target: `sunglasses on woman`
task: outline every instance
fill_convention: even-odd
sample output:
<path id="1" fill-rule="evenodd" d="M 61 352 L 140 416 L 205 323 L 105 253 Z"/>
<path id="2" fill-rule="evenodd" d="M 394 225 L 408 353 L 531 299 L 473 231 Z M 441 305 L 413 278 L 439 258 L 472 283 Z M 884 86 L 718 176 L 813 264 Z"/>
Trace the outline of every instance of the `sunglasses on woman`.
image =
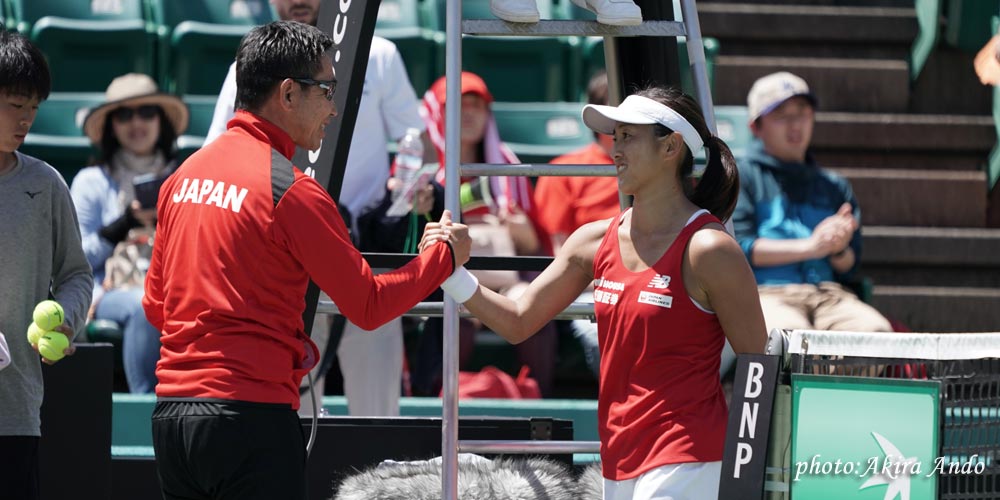
<path id="1" fill-rule="evenodd" d="M 137 115 L 144 120 L 151 120 L 157 116 L 159 111 L 158 106 L 152 105 L 143 105 L 135 108 L 129 107 L 120 107 L 111 112 L 111 116 L 114 120 L 122 123 L 130 121 L 133 117 Z"/>

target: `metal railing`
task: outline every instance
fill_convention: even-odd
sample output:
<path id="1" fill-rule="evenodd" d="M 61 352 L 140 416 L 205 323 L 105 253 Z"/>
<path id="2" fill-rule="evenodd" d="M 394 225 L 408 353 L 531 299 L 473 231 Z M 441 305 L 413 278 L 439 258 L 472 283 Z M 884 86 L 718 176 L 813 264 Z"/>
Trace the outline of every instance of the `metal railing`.
<path id="1" fill-rule="evenodd" d="M 461 0 L 446 0 L 445 45 L 446 113 L 445 148 L 450 154 L 445 154 L 445 207 L 455 214 L 460 214 L 458 190 L 460 175 L 525 176 L 553 175 L 574 176 L 614 176 L 614 166 L 576 165 L 520 165 L 460 164 L 459 126 L 461 113 L 461 58 L 462 34 L 499 36 L 604 36 L 606 60 L 609 78 L 609 95 L 614 96 L 613 105 L 621 98 L 617 57 L 615 53 L 615 38 L 625 36 L 686 36 L 688 55 L 697 96 L 709 129 L 715 134 L 716 128 L 702 40 L 694 0 L 680 0 L 683 21 L 645 21 L 640 26 L 622 27 L 608 26 L 589 21 L 544 20 L 533 24 L 510 23 L 497 20 L 461 20 Z M 461 310 L 452 299 L 446 296 L 442 306 L 444 328 L 443 343 L 442 426 L 442 500 L 457 500 L 458 452 L 511 453 L 592 453 L 599 450 L 599 443 L 590 442 L 516 441 L 458 441 L 458 320 Z M 413 310 L 430 310 L 430 303 L 423 303 Z M 563 314 L 582 306 L 574 302 Z"/>

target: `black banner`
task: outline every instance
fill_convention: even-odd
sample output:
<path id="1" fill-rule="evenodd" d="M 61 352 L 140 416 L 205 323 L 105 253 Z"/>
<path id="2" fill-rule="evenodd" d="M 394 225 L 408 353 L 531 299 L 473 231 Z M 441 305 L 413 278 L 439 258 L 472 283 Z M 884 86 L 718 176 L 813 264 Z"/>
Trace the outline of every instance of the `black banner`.
<path id="1" fill-rule="evenodd" d="M 318 151 L 297 150 L 292 163 L 325 186 L 334 200 L 339 200 L 341 186 L 363 90 L 364 78 L 380 0 L 321 0 L 317 27 L 334 38 L 333 66 L 338 85 L 334 100 L 339 114 L 326 126 L 325 137 Z M 306 297 L 306 306 L 303 316 L 306 334 L 310 334 L 320 292 L 314 283 L 310 282 Z"/>
<path id="2" fill-rule="evenodd" d="M 718 499 L 723 500 L 762 500 L 764 496 L 764 484 L 769 433 L 775 392 L 780 366 L 781 356 L 743 354 L 738 357 L 723 458 Z"/>

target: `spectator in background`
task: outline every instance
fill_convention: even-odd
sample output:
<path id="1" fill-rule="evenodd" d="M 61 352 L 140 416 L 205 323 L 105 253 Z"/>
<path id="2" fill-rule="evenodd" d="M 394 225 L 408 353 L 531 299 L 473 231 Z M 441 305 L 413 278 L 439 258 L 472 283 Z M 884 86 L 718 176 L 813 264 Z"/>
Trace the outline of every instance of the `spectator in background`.
<path id="1" fill-rule="evenodd" d="M 584 224 L 616 216 L 621 211 L 617 177 L 578 177 L 544 176 L 538 179 L 534 198 L 538 208 L 540 224 L 551 236 L 556 253 L 567 237 Z M 587 146 L 553 159 L 551 164 L 614 164 L 610 155 L 614 145 L 613 136 L 593 131 L 594 141 Z M 569 322 L 571 332 L 583 347 L 586 363 L 596 377 L 599 373 L 600 353 L 598 345 L 597 326 L 588 319 L 577 319 Z M 592 77 L 588 85 L 588 103 L 594 105 L 608 105 L 608 81 L 606 72 L 600 71 Z M 593 289 L 582 293 L 576 301 L 593 302 Z"/>
<path id="2" fill-rule="evenodd" d="M 64 353 L 73 354 L 72 338 L 84 325 L 91 299 L 93 277 L 82 248 L 78 223 L 69 190 L 60 174 L 44 161 L 17 152 L 35 119 L 39 105 L 49 96 L 51 85 L 49 69 L 42 53 L 23 36 L 8 32 L 0 25 L 0 215 L 0 330 L 8 339 L 10 364 L 0 372 L 0 496 L 11 499 L 36 500 L 40 498 L 40 480 L 39 445 L 41 433 L 40 412 L 43 400 L 43 377 L 39 356 L 25 339 L 36 303 L 53 297 L 63 307 L 66 322 L 55 329 L 67 335 L 71 343 Z M 46 471 L 45 481 L 59 481 L 59 470 Z"/>
<path id="3" fill-rule="evenodd" d="M 540 224 L 537 210 L 532 197 L 533 188 L 528 177 L 463 177 L 461 189 L 462 221 L 468 224 L 473 238 L 473 255 L 551 255 L 551 240 Z M 470 72 L 463 72 L 461 76 L 461 163 L 517 164 L 519 160 L 501 140 L 491 109 L 493 97 L 482 78 Z M 529 367 L 531 375 L 538 383 L 543 396 L 551 393 L 554 368 L 557 351 L 557 335 L 553 324 L 548 324 L 534 339 L 516 347 L 519 361 Z M 421 392 L 435 394 L 439 388 L 441 368 L 441 319 L 430 319 L 426 325 L 415 368 L 414 383 Z M 434 146 L 440 166 L 435 181 L 444 185 L 446 78 L 441 76 L 424 95 L 422 113 L 427 124 L 427 132 Z M 511 297 L 518 297 L 532 276 L 514 271 L 475 271 L 485 286 Z M 460 365 L 471 360 L 474 349 L 474 334 L 481 326 L 475 320 L 461 320 Z"/>
<path id="4" fill-rule="evenodd" d="M 176 138 L 186 129 L 189 119 L 188 108 L 178 97 L 159 92 L 156 83 L 147 75 L 132 73 L 114 79 L 107 88 L 105 102 L 91 111 L 83 123 L 84 131 L 98 150 L 99 164 L 82 169 L 73 179 L 71 191 L 78 213 L 85 254 L 95 274 L 93 318 L 114 321 L 123 331 L 123 363 L 130 393 L 153 393 L 156 383 L 155 369 L 160 353 L 160 332 L 148 322 L 142 309 L 143 283 L 151 255 L 156 213 L 155 198 L 140 200 L 135 192 L 138 178 L 140 191 L 145 183 L 145 193 L 158 192 L 160 182 L 176 168 Z"/>
<path id="5" fill-rule="evenodd" d="M 390 199 L 386 188 L 390 173 L 387 143 L 400 139 L 408 128 L 426 129 L 418 111 L 419 101 L 409 81 L 402 58 L 391 41 L 376 36 L 372 40 L 364 82 L 364 89 L 351 143 L 338 204 L 358 248 L 363 251 L 402 252 L 403 237 L 392 238 L 406 228 L 397 228 L 398 220 L 387 220 L 382 217 Z M 356 416 L 398 416 L 403 360 L 402 321 L 397 318 L 372 331 L 367 331 L 348 321 L 339 337 L 333 332 L 330 348 L 336 347 L 350 414 Z M 206 138 L 207 145 L 225 131 L 227 123 L 233 117 L 236 92 L 236 63 L 231 66 L 221 90 L 210 129 Z M 271 0 L 280 19 L 316 25 L 321 0 Z M 429 186 L 418 195 L 415 205 L 420 213 L 429 212 L 434 203 L 433 188 Z M 329 327 L 324 315 L 317 317 L 313 330 L 313 338 L 325 348 Z M 303 412 L 311 412 L 311 401 L 307 393 L 303 398 Z M 443 209 L 443 198 L 438 197 L 440 208 L 431 215 L 437 219 Z M 427 145 L 425 159 L 433 161 L 433 149 Z M 321 396 L 323 391 L 322 380 L 318 380 L 316 387 Z"/>
<path id="6" fill-rule="evenodd" d="M 857 269 L 861 253 L 860 208 L 848 182 L 843 178 L 818 166 L 809 149 L 813 131 L 816 100 L 805 81 L 791 73 L 779 72 L 758 79 L 747 94 L 751 131 L 756 138 L 740 168 L 740 197 L 733 217 L 736 237 L 752 266 L 759 288 L 761 304 L 768 328 L 838 330 L 866 332 L 891 331 L 890 323 L 879 312 L 839 284 Z"/>

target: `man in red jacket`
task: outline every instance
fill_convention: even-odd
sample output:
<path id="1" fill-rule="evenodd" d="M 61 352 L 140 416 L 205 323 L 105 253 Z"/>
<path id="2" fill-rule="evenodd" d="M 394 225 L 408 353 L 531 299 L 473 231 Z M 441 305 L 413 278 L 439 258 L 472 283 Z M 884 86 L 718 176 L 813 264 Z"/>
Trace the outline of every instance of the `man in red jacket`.
<path id="1" fill-rule="evenodd" d="M 295 22 L 279 21 L 252 29 L 242 41 L 237 57 L 237 113 L 222 136 L 190 157 L 163 185 L 158 206 L 158 228 L 143 304 L 148 320 L 162 332 L 161 358 L 157 366 L 157 402 L 153 415 L 153 440 L 161 486 L 165 499 L 305 499 L 305 446 L 297 413 L 299 383 L 320 355 L 305 332 L 302 317 L 305 292 L 310 278 L 332 298 L 347 319 L 368 330 L 402 314 L 440 285 L 469 256 L 470 242 L 466 228 L 457 226 L 400 269 L 376 277 L 352 243 L 334 202 L 319 184 L 290 163 L 296 146 L 318 150 L 327 123 L 337 113 L 332 100 L 337 85 L 329 53 L 333 40 L 315 27 Z"/>

